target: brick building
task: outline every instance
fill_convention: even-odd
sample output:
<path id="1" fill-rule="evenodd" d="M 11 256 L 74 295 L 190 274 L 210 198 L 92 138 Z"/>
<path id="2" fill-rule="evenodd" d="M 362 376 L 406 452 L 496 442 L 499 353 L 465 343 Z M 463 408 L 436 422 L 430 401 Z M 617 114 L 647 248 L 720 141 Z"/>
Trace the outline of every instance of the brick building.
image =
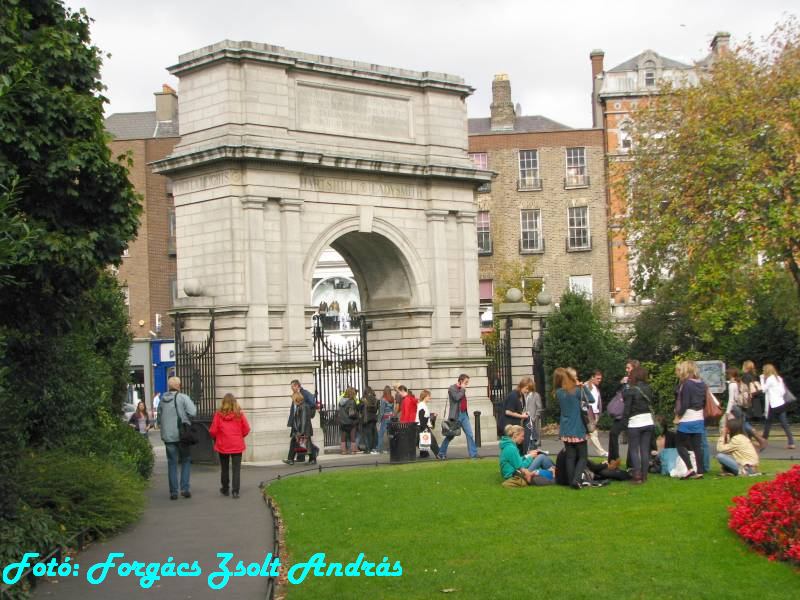
<path id="1" fill-rule="evenodd" d="M 593 126 L 603 130 L 606 156 L 609 165 L 608 214 L 609 218 L 611 299 L 617 315 L 635 314 L 638 301 L 631 287 L 631 274 L 634 266 L 630 240 L 626 239 L 622 226 L 627 208 L 625 199 L 615 187 L 613 166 L 630 160 L 631 139 L 628 131 L 632 121 L 632 113 L 656 94 L 662 81 L 667 80 L 676 86 L 696 84 L 717 56 L 729 49 L 730 34 L 720 31 L 712 39 L 710 52 L 705 58 L 690 65 L 662 56 L 651 50 L 647 50 L 609 70 L 604 70 L 604 52 L 598 49 L 591 52 Z"/>
<path id="2" fill-rule="evenodd" d="M 601 129 L 573 129 L 541 116 L 522 116 L 520 107 L 512 102 L 510 81 L 506 75 L 496 75 L 492 85 L 491 118 L 469 118 L 469 152 L 476 166 L 496 172 L 496 179 L 482 187 L 477 195 L 480 287 L 482 309 L 491 305 L 495 277 L 504 265 L 526 256 L 533 256 L 533 277 L 555 301 L 569 288 L 584 291 L 594 299 L 607 299 L 609 295 L 606 204 L 606 186 L 603 133 Z"/>
<path id="3" fill-rule="evenodd" d="M 149 163 L 166 157 L 171 153 L 178 140 L 177 94 L 166 84 L 161 91 L 155 94 L 156 111 L 112 114 L 105 121 L 106 128 L 112 137 L 110 145 L 114 157 L 130 153 L 131 163 L 129 177 L 137 192 L 141 195 L 143 208 L 137 238 L 130 243 L 117 274 L 125 294 L 130 316 L 130 327 L 134 340 L 130 355 L 133 383 L 140 399 L 145 398 L 149 403 L 154 391 L 165 391 L 158 375 L 153 372 L 154 348 L 159 355 L 160 340 L 164 340 L 164 358 L 168 358 L 174 331 L 172 322 L 167 313 L 172 306 L 176 290 L 175 215 L 170 181 L 166 177 L 153 173 Z"/>

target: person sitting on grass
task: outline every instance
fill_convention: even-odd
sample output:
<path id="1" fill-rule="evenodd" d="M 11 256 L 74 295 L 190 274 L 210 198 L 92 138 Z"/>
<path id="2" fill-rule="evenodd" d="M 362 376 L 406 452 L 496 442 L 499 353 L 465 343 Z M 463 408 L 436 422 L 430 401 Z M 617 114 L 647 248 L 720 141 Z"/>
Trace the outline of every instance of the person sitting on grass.
<path id="1" fill-rule="evenodd" d="M 735 419 L 728 419 L 724 425 L 717 443 L 717 460 L 721 463 L 723 476 L 754 475 L 758 473 L 759 455 L 749 438 L 743 432 L 742 421 Z"/>
<path id="2" fill-rule="evenodd" d="M 524 440 L 524 427 L 517 425 L 507 425 L 504 430 L 504 435 L 500 441 L 500 453 L 499 457 L 500 471 L 503 478 L 503 485 L 507 487 L 518 487 L 524 485 L 547 485 L 553 483 L 554 465 L 547 455 L 540 454 L 538 450 L 532 450 L 521 458 L 517 447 Z"/>

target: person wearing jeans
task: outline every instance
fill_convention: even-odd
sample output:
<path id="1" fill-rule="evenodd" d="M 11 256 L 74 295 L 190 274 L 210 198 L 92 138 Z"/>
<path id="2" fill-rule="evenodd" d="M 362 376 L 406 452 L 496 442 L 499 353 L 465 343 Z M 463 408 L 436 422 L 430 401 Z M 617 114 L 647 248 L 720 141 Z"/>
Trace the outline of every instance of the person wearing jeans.
<path id="1" fill-rule="evenodd" d="M 456 415 L 467 441 L 468 451 L 470 458 L 478 458 L 477 448 L 469 420 L 467 405 L 467 400 L 465 391 L 469 384 L 470 377 L 466 374 L 459 375 L 457 383 L 450 386 L 448 390 L 448 398 L 449 404 L 448 419 Z M 453 437 L 445 437 L 440 447 L 437 457 L 442 460 L 446 459 L 448 446 Z"/>
<path id="2" fill-rule="evenodd" d="M 191 457 L 189 446 L 180 443 L 180 424 L 191 424 L 190 419 L 196 415 L 197 411 L 196 407 L 189 396 L 180 392 L 181 380 L 177 377 L 171 377 L 168 381 L 169 391 L 162 395 L 161 400 L 158 406 L 157 421 L 165 448 L 168 466 L 168 481 L 171 500 L 177 500 L 179 488 L 180 494 L 185 498 L 191 498 L 190 485 Z M 180 489 L 178 480 L 177 465 L 181 462 Z"/>
<path id="3" fill-rule="evenodd" d="M 379 419 L 380 423 L 377 440 L 377 444 L 374 449 L 380 453 L 383 453 L 384 439 L 388 426 L 394 414 L 394 400 L 389 386 L 385 386 L 382 397 L 380 401 L 379 412 Z"/>
<path id="4" fill-rule="evenodd" d="M 751 441 L 743 432 L 743 422 L 738 419 L 724 419 L 717 446 L 717 459 L 721 465 L 723 474 L 740 475 L 752 475 L 758 473 L 759 456 Z"/>
<path id="5" fill-rule="evenodd" d="M 653 392 L 647 383 L 648 373 L 644 367 L 638 366 L 633 368 L 628 377 L 628 387 L 623 391 L 624 405 L 623 419 L 628 422 L 628 441 L 632 472 L 631 483 L 643 483 L 647 480 L 652 436 L 654 431 L 654 422 L 650 406 L 653 396 Z"/>

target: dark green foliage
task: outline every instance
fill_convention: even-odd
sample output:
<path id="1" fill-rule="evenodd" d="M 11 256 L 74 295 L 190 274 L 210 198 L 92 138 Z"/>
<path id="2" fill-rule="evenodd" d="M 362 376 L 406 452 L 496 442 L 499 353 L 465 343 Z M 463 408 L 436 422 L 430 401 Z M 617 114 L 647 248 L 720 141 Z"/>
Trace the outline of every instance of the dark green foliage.
<path id="1" fill-rule="evenodd" d="M 99 79 L 101 52 L 89 43 L 89 17 L 84 13 L 66 13 L 62 1 L 5 2 L 0 9 L 0 122 L 0 186 L 8 190 L 17 182 L 17 207 L 28 224 L 38 232 L 32 241 L 36 261 L 24 267 L 11 265 L 6 273 L 22 284 L 18 289 L 8 290 L 0 297 L 0 322 L 13 325 L 36 318 L 38 327 L 60 328 L 65 323 L 52 317 L 62 311 L 68 316 L 71 301 L 94 283 L 100 266 L 118 262 L 123 249 L 136 232 L 140 207 L 124 167 L 112 159 L 102 121 L 103 87 Z"/>
<path id="2" fill-rule="evenodd" d="M 103 532 L 111 532 L 135 521 L 141 514 L 144 508 L 144 481 L 134 473 L 120 469 L 99 457 L 81 457 L 59 450 L 28 453 L 23 459 L 19 469 L 20 494 L 23 501 L 32 507 L 47 510 L 59 525 L 63 525 L 66 531 L 75 532 L 87 527 L 94 527 Z"/>
<path id="3" fill-rule="evenodd" d="M 111 415 L 105 411 L 101 411 L 96 418 L 97 425 L 95 430 L 88 435 L 80 433 L 73 436 L 65 442 L 65 449 L 78 455 L 96 457 L 106 460 L 121 469 L 133 472 L 145 479 L 149 479 L 154 463 L 154 455 L 152 447 L 146 437 L 140 434 L 119 418 Z"/>
<path id="4" fill-rule="evenodd" d="M 55 520 L 49 511 L 38 508 L 34 508 L 22 502 L 13 519 L 0 519 L 0 565 L 4 566 L 8 564 L 20 560 L 22 552 L 34 552 L 44 555 L 58 545 L 64 544 L 68 536 Z M 29 597 L 23 581 L 11 587 L 9 596 L 13 599 L 21 599 Z"/>
<path id="5" fill-rule="evenodd" d="M 603 311 L 600 307 L 594 308 L 589 300 L 579 294 L 567 292 L 561 298 L 559 307 L 548 320 L 543 340 L 545 374 L 548 382 L 547 389 L 552 389 L 552 374 L 556 367 L 574 367 L 582 380 L 588 378 L 594 369 L 600 369 L 604 374 L 601 392 L 604 398 L 609 400 L 619 386 L 618 381 L 624 374 L 624 368 L 628 350 L 627 344 L 614 333 L 610 322 L 602 317 Z M 548 413 L 552 416 L 558 415 L 558 404 L 548 397 Z"/>

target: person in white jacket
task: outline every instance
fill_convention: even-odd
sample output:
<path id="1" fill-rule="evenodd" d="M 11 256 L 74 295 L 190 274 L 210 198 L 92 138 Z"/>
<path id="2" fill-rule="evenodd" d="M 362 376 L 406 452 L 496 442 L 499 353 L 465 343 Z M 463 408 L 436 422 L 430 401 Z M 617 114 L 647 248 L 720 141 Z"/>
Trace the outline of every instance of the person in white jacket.
<path id="1" fill-rule="evenodd" d="M 766 407 L 765 412 L 766 421 L 762 437 L 768 439 L 771 426 L 774 420 L 778 420 L 787 436 L 787 449 L 795 449 L 794 439 L 790 428 L 788 422 L 786 414 L 787 406 L 784 399 L 786 389 L 783 381 L 772 364 L 765 364 L 762 371 L 762 387 L 765 394 L 765 403 Z"/>

